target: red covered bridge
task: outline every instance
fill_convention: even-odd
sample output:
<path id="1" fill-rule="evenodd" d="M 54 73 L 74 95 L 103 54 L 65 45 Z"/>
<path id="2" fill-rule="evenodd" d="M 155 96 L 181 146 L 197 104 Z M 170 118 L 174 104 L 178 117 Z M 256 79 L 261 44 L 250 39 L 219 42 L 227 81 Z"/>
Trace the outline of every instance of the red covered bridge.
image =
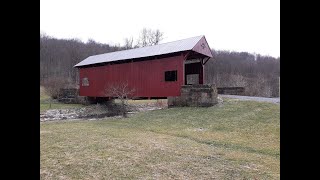
<path id="1" fill-rule="evenodd" d="M 134 97 L 149 98 L 163 98 L 171 96 L 180 96 L 180 90 L 182 85 L 191 84 L 204 84 L 204 65 L 212 56 L 211 50 L 204 36 L 198 36 L 190 38 L 156 45 L 133 49 L 114 52 L 91 56 L 74 66 L 79 68 L 80 78 L 80 87 L 79 92 L 80 96 L 95 97 L 105 97 L 103 91 L 106 86 L 124 82 L 128 83 L 128 87 L 135 89 Z"/>

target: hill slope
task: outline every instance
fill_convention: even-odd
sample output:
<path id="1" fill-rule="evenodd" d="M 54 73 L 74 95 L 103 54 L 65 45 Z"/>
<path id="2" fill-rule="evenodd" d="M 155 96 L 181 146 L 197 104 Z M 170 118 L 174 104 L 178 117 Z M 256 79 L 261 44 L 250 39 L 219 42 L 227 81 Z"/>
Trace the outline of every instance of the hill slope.
<path id="1" fill-rule="evenodd" d="M 176 108 L 139 113 L 129 118 L 122 119 L 112 118 L 99 121 L 82 121 L 41 123 L 41 166 L 40 171 L 41 179 L 55 179 L 59 178 L 74 179 L 113 179 L 117 178 L 142 179 L 253 179 L 280 179 L 280 109 L 278 104 L 244 101 L 227 100 L 223 105 L 207 108 Z"/>

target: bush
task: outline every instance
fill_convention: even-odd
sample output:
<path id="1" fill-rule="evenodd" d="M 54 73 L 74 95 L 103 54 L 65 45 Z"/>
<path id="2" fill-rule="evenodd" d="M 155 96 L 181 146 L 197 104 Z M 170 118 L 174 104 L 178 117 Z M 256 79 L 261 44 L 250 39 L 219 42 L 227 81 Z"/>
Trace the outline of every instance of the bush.
<path id="1" fill-rule="evenodd" d="M 48 78 L 43 84 L 43 85 L 45 88 L 46 94 L 47 94 L 53 99 L 57 99 L 60 95 L 60 89 L 65 88 L 72 86 L 72 83 L 67 79 L 59 77 L 51 77 L 53 78 Z"/>

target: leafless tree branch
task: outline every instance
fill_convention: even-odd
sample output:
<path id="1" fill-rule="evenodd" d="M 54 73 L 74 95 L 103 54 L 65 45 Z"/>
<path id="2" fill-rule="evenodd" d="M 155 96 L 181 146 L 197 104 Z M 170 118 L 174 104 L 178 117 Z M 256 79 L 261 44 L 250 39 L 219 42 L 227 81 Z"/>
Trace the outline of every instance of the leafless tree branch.
<path id="1" fill-rule="evenodd" d="M 132 88 L 129 87 L 127 82 L 120 82 L 118 83 L 112 84 L 105 87 L 104 91 L 104 95 L 112 98 L 116 98 L 120 100 L 121 104 L 121 108 L 123 116 L 123 117 L 127 117 L 127 110 L 126 105 L 127 107 L 127 101 L 133 97 L 135 90 L 136 89 Z"/>

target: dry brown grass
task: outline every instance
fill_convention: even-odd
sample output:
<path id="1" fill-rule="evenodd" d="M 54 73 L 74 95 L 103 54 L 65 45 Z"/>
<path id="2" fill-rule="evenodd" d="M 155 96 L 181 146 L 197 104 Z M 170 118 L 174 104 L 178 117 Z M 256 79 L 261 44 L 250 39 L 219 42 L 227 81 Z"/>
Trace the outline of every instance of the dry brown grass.
<path id="1" fill-rule="evenodd" d="M 125 119 L 109 119 L 98 121 L 49 122 L 41 124 L 40 142 L 41 148 L 41 167 L 40 171 L 41 179 L 242 179 L 279 179 L 280 169 L 280 133 L 279 105 L 275 104 L 254 102 L 229 101 L 218 107 L 204 108 L 177 108 L 141 113 Z"/>

